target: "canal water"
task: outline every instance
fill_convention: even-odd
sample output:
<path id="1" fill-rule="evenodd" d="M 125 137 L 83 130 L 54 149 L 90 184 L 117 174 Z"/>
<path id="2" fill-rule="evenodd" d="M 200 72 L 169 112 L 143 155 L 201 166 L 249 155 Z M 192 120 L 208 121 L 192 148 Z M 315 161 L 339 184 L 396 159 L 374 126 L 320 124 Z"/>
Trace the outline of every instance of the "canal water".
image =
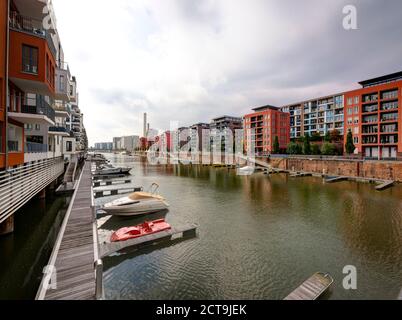
<path id="1" fill-rule="evenodd" d="M 282 299 L 303 281 L 318 271 L 329 272 L 335 280 L 332 291 L 326 295 L 325 299 L 396 299 L 402 287 L 402 187 L 398 186 L 381 192 L 375 191 L 373 185 L 350 182 L 324 184 L 320 177 L 290 178 L 284 174 L 268 176 L 260 172 L 250 176 L 237 176 L 234 170 L 197 166 L 151 166 L 137 158 L 118 155 L 107 155 L 115 165 L 133 166 L 132 175 L 133 185 L 146 187 L 156 181 L 160 186 L 160 192 L 170 204 L 169 213 L 146 217 L 151 219 L 163 216 L 174 226 L 195 222 L 199 225 L 197 238 L 168 245 L 153 246 L 134 252 L 114 255 L 105 259 L 104 279 L 106 299 Z M 347 264 L 357 268 L 357 290 L 345 290 L 342 285 L 343 269 Z M 138 223 L 140 219 L 128 220 L 115 217 L 114 224 L 99 219 L 101 237 L 109 231 L 120 226 Z M 98 205 L 117 197 L 97 199 Z"/>
<path id="2" fill-rule="evenodd" d="M 69 199 L 65 197 L 55 197 L 49 194 L 46 200 L 36 199 L 32 200 L 24 207 L 15 214 L 15 231 L 13 234 L 0 237 L 0 300 L 31 300 L 35 298 L 39 286 L 43 275 L 42 270 L 47 264 L 65 214 L 67 210 Z"/>

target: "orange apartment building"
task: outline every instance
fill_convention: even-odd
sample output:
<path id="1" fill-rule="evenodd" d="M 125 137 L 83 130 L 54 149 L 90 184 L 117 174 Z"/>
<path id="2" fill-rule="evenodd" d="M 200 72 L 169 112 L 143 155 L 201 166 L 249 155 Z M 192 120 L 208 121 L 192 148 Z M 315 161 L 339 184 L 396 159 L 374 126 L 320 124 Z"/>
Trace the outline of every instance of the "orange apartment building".
<path id="1" fill-rule="evenodd" d="M 272 153 L 274 146 L 275 137 L 278 137 L 280 149 L 285 150 L 290 140 L 290 117 L 289 113 L 280 111 L 279 108 L 269 105 L 253 109 L 254 113 L 248 114 L 244 116 L 244 131 L 245 137 L 244 141 L 246 151 L 250 145 L 254 145 L 256 155 L 266 155 Z"/>
<path id="2" fill-rule="evenodd" d="M 7 0 L 1 0 L 0 3 L 0 61 L 0 168 L 5 168 L 5 154 L 6 136 L 5 132 L 6 126 L 5 112 L 6 106 L 6 85 L 7 45 L 7 18 L 8 14 L 7 9 Z"/>
<path id="3" fill-rule="evenodd" d="M 395 159 L 402 156 L 402 133 L 401 128 L 402 122 L 402 72 L 395 73 L 359 82 L 362 88 L 345 93 L 345 107 L 344 111 L 345 125 L 345 142 L 347 133 L 351 131 L 353 135 L 353 140 L 358 152 L 366 158 L 375 159 Z"/>

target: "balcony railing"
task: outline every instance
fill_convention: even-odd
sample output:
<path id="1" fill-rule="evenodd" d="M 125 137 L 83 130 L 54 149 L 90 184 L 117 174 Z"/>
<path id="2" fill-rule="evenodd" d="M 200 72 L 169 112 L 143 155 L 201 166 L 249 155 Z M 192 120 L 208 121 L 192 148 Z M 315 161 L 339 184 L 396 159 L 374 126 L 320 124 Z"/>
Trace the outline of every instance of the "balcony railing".
<path id="1" fill-rule="evenodd" d="M 30 17 L 20 15 L 18 12 L 12 11 L 10 14 L 9 24 L 11 29 L 19 30 L 24 32 L 29 33 L 35 36 L 40 37 L 46 40 L 48 44 L 50 50 L 55 58 L 57 54 L 57 51 L 53 42 L 50 32 L 43 27 L 43 23 L 41 20 L 37 20 Z"/>
<path id="2" fill-rule="evenodd" d="M 63 127 L 53 126 L 51 127 L 49 127 L 49 131 L 52 132 L 59 132 L 64 133 L 68 133 L 70 132 L 66 129 L 68 128 Z"/>
<path id="3" fill-rule="evenodd" d="M 21 109 L 21 113 L 34 114 L 42 115 L 46 116 L 54 122 L 55 120 L 55 112 L 53 108 L 44 100 L 37 99 L 36 101 L 36 105 L 23 105 Z"/>
<path id="4" fill-rule="evenodd" d="M 46 153 L 48 150 L 48 145 L 44 144 L 35 143 L 31 142 L 26 142 L 25 145 L 25 153 Z"/>

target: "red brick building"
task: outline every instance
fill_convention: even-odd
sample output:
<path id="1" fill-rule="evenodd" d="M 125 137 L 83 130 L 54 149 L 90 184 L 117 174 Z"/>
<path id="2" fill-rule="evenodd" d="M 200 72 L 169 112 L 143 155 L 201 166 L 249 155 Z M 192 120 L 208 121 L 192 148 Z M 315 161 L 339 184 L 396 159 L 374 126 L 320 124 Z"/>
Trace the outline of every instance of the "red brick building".
<path id="1" fill-rule="evenodd" d="M 366 158 L 381 159 L 394 159 L 402 156 L 402 134 L 401 130 L 402 112 L 401 104 L 402 100 L 402 72 L 396 73 L 359 82 L 362 88 L 345 93 L 345 103 L 344 114 L 345 128 L 344 133 L 346 142 L 346 137 L 349 131 L 352 132 L 354 143 L 358 152 Z"/>
<path id="2" fill-rule="evenodd" d="M 280 150 L 285 150 L 290 140 L 290 117 L 289 113 L 282 112 L 276 107 L 269 105 L 253 109 L 254 113 L 248 114 L 244 116 L 244 140 L 245 148 L 247 151 L 250 143 L 254 145 L 256 155 L 263 155 L 273 153 L 274 148 L 275 137 L 278 137 Z"/>

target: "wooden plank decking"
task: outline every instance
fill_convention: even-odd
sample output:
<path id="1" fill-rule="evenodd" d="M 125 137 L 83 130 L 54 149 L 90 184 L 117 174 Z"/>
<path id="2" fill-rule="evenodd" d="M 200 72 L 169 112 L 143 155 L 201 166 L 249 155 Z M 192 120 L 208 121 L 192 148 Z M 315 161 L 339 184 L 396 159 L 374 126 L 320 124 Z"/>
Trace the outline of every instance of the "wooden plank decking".
<path id="1" fill-rule="evenodd" d="M 283 300 L 316 300 L 320 296 L 330 287 L 333 282 L 332 278 L 329 274 L 319 273 L 316 273 L 308 279 L 296 289 Z"/>
<path id="2" fill-rule="evenodd" d="M 94 215 L 92 205 L 92 192 L 91 163 L 86 161 L 78 185 L 72 199 L 51 257 L 48 265 L 55 267 L 56 281 L 57 289 L 47 288 L 45 276 L 36 299 L 43 300 L 90 300 L 95 299 L 95 282 L 94 261 L 97 260 L 98 252 L 96 230 L 94 227 Z"/>

